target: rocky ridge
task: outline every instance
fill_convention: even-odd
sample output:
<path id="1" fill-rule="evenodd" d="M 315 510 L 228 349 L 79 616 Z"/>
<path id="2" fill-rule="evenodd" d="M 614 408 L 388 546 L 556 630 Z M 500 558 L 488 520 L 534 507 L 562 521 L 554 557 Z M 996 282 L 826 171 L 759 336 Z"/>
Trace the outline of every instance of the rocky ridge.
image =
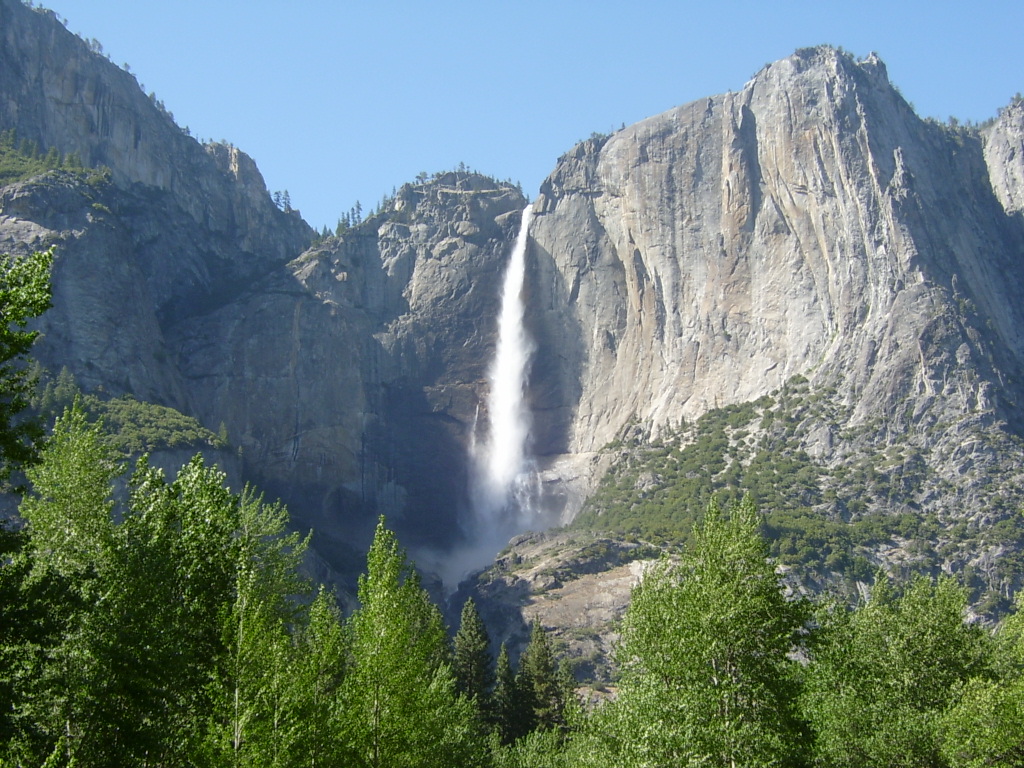
<path id="1" fill-rule="evenodd" d="M 984 154 L 993 190 L 1007 214 L 1019 219 L 1024 211 L 1024 156 L 1019 149 L 1024 143 L 1024 100 L 1018 96 L 1010 105 L 1000 111 L 998 117 L 982 133 L 984 144 Z"/>
<path id="2" fill-rule="evenodd" d="M 385 513 L 413 546 L 443 548 L 459 538 L 459 515 L 467 503 L 467 448 L 486 385 L 486 367 L 493 354 L 493 334 L 503 259 L 525 203 L 518 190 L 475 174 L 441 174 L 427 184 L 404 186 L 384 209 L 339 237 L 312 248 L 241 296 L 178 328 L 175 338 L 184 376 L 206 422 L 221 418 L 242 449 L 247 476 L 287 502 L 301 527 L 312 527 L 337 560 L 366 544 L 378 513 Z"/>

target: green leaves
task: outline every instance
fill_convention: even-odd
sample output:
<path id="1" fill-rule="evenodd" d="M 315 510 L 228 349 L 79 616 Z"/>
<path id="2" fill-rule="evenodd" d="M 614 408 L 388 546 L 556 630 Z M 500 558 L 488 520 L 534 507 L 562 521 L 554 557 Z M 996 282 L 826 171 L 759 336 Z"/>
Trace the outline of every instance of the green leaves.
<path id="1" fill-rule="evenodd" d="M 75 405 L 59 418 L 39 464 L 26 470 L 34 490 L 23 499 L 24 532 L 3 532 L 0 566 L 0 697 L 0 759 L 16 764 L 297 766 L 302 765 L 409 766 L 492 765 L 511 766 L 774 766 L 803 764 L 809 757 L 823 765 L 957 766 L 1016 765 L 1024 763 L 1024 618 L 1008 619 L 993 645 L 981 629 L 964 624 L 965 593 L 950 580 L 916 579 L 898 593 L 880 575 L 871 601 L 855 610 L 823 610 L 813 630 L 804 603 L 785 599 L 760 530 L 761 518 L 748 499 L 724 513 L 712 502 L 685 555 L 655 564 L 639 584 L 621 628 L 619 697 L 586 715 L 576 709 L 572 685 L 539 624 L 535 626 L 516 675 L 503 645 L 492 693 L 487 633 L 473 602 L 466 602 L 453 656 L 441 618 L 391 531 L 380 520 L 359 587 L 359 607 L 346 622 L 324 589 L 311 601 L 299 568 L 307 542 L 288 529 L 287 511 L 251 492 L 230 493 L 223 474 L 195 457 L 171 481 L 141 460 L 119 506 L 110 489 L 121 468 L 99 429 Z M 480 702 L 490 699 L 494 732 L 488 746 Z"/>
<path id="2" fill-rule="evenodd" d="M 359 608 L 349 620 L 349 661 L 340 692 L 345 724 L 344 741 L 349 744 L 362 766 L 440 766 L 472 764 L 474 754 L 480 753 L 473 706 L 468 699 L 457 695 L 447 647 L 447 638 L 441 616 L 419 584 L 418 577 L 399 548 L 395 537 L 380 520 L 368 557 L 367 572 L 359 581 Z"/>
<path id="3" fill-rule="evenodd" d="M 42 454 L 43 462 L 26 470 L 33 489 L 22 501 L 19 514 L 29 523 L 37 568 L 51 568 L 63 576 L 85 573 L 91 569 L 100 572 L 109 567 L 114 543 L 114 524 L 111 518 L 113 480 L 123 472 L 112 451 L 103 445 L 101 428 L 86 422 L 84 414 L 76 404 L 57 420 L 53 433 Z"/>
<path id="4" fill-rule="evenodd" d="M 619 699 L 603 708 L 590 731 L 602 746 L 610 764 L 645 764 L 773 765 L 794 757 L 799 750 L 800 730 L 795 713 L 793 679 L 796 665 L 790 659 L 805 619 L 802 605 L 785 601 L 758 529 L 759 521 L 752 504 L 747 499 L 724 516 L 713 502 L 695 533 L 695 546 L 679 563 L 664 560 L 647 573 L 635 591 L 623 624 L 619 660 L 623 673 Z"/>
<path id="5" fill-rule="evenodd" d="M 971 680 L 961 689 L 955 703 L 941 718 L 941 752 L 951 765 L 969 768 L 985 768 L 989 766 L 1024 766 L 1024 680 L 1018 679 L 1001 683 L 976 678 Z"/>
<path id="6" fill-rule="evenodd" d="M 1024 600 L 1018 598 L 1016 612 L 1004 621 L 994 640 L 994 680 L 987 675 L 975 677 L 956 689 L 951 697 L 951 705 L 942 716 L 939 726 L 942 753 L 952 766 L 979 768 L 986 766 L 1024 766 L 1024 611 Z"/>
<path id="7" fill-rule="evenodd" d="M 115 517 L 111 481 L 122 472 L 100 432 L 76 405 L 59 418 L 39 464 L 27 470 L 34 489 L 21 504 L 28 535 L 22 554 L 0 572 L 4 614 L 15 620 L 0 652 L 12 672 L 0 680 L 12 700 L 8 753 L 23 762 L 40 763 L 50 754 L 85 765 L 163 762 L 183 764 L 203 755 L 215 762 L 228 757 L 233 764 L 276 765 L 284 750 L 302 739 L 293 714 L 302 695 L 290 673 L 296 654 L 292 627 L 304 625 L 303 607 L 294 599 L 308 589 L 298 570 L 307 543 L 287 530 L 287 514 L 281 505 L 268 505 L 248 490 L 236 496 L 225 488 L 225 474 L 194 457 L 171 483 L 141 460 L 131 481 L 127 503 Z M 6 597 L 17 593 L 29 605 L 15 611 Z"/>
<path id="8" fill-rule="evenodd" d="M 979 627 L 964 624 L 966 602 L 964 590 L 947 578 L 934 583 L 922 576 L 915 579 L 897 596 L 883 575 L 879 575 L 872 600 L 852 613 L 840 608 L 821 614 L 822 627 L 808 664 L 802 699 L 803 711 L 816 732 L 816 750 L 820 760 L 834 766 L 883 765 L 940 765 L 938 729 L 940 717 L 962 682 L 975 675 L 985 674 L 988 664 L 986 637 Z"/>
<path id="9" fill-rule="evenodd" d="M 141 459 L 129 484 L 127 501 L 115 511 L 111 482 L 122 472 L 101 432 L 76 405 L 59 417 L 40 464 L 28 470 L 34 491 L 23 500 L 26 534 L 6 533 L 2 543 L 14 559 L 0 561 L 0 661 L 0 690 L 6 701 L 0 713 L 0 759 L 22 764 L 132 765 L 189 764 L 273 766 L 298 765 L 475 765 L 485 757 L 484 741 L 475 704 L 456 690 L 445 626 L 393 536 L 381 521 L 359 589 L 361 607 L 344 623 L 331 596 L 322 591 L 310 604 L 295 599 L 309 590 L 299 570 L 307 542 L 287 529 L 287 511 L 248 491 L 236 496 L 225 487 L 225 475 L 194 457 L 171 482 Z"/>
<path id="10" fill-rule="evenodd" d="M 51 291 L 50 276 L 53 254 L 52 249 L 22 258 L 0 255 L 0 490 L 4 489 L 13 471 L 24 465 L 32 462 L 36 455 L 36 444 L 43 434 L 41 428 L 35 421 L 23 418 L 22 412 L 28 405 L 34 383 L 26 365 L 26 356 L 37 335 L 34 331 L 25 330 L 30 320 L 37 317 L 50 307 Z"/>

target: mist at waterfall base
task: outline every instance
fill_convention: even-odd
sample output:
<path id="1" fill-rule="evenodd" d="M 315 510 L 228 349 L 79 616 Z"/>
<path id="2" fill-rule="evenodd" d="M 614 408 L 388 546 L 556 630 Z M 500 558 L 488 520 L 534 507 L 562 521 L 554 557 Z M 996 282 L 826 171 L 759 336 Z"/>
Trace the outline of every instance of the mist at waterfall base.
<path id="1" fill-rule="evenodd" d="M 524 325 L 525 308 L 522 297 L 526 267 L 526 254 L 533 211 L 531 205 L 524 210 L 517 238 L 509 259 L 503 283 L 495 356 L 489 372 L 489 390 L 481 439 L 477 439 L 478 424 L 474 424 L 470 447 L 472 513 L 463 523 L 465 544 L 441 558 L 437 570 L 446 586 L 454 587 L 469 573 L 490 563 L 511 537 L 543 522 L 539 507 L 540 493 L 539 476 L 530 454 L 531 417 L 527 397 L 529 366 L 535 346 Z"/>

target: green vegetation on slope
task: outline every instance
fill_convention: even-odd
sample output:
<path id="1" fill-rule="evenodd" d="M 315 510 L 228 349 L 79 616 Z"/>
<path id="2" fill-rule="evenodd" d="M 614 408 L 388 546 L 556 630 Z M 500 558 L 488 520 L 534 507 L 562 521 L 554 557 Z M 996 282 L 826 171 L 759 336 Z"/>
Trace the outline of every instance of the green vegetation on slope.
<path id="1" fill-rule="evenodd" d="M 79 156 L 75 153 L 64 155 L 53 148 L 43 153 L 35 143 L 25 139 L 19 140 L 12 129 L 0 132 L 0 187 L 37 176 L 52 170 L 64 170 L 81 174 L 90 183 L 95 183 L 109 176 L 109 171 L 105 168 L 89 169 L 84 166 Z"/>
<path id="2" fill-rule="evenodd" d="M 197 420 L 172 408 L 138 400 L 130 395 L 108 398 L 92 393 L 86 394 L 81 391 L 70 372 L 65 367 L 56 378 L 45 381 L 40 387 L 32 405 L 51 426 L 57 416 L 77 401 L 91 423 L 102 422 L 104 426 L 103 441 L 123 454 L 136 455 L 163 449 L 221 449 L 229 447 L 225 432 L 216 434 L 202 426 Z"/>
<path id="3" fill-rule="evenodd" d="M 747 492 L 764 514 L 764 528 L 777 562 L 813 578 L 834 581 L 834 573 L 847 582 L 869 580 L 874 567 L 867 557 L 873 548 L 897 542 L 915 557 L 915 569 L 934 573 L 943 557 L 971 547 L 1009 545 L 992 574 L 998 579 L 1009 579 L 1024 570 L 1024 515 L 1020 515 L 1021 490 L 1006 487 L 996 467 L 979 468 L 977 481 L 986 491 L 986 519 L 979 521 L 967 515 L 946 521 L 922 508 L 922 499 L 937 489 L 947 494 L 955 490 L 933 470 L 930 448 L 911 442 L 904 432 L 888 443 L 873 438 L 883 427 L 877 422 L 846 429 L 849 414 L 828 389 L 813 391 L 806 379 L 797 375 L 777 392 L 754 401 L 715 409 L 655 441 L 618 442 L 607 447 L 619 456 L 572 526 L 579 529 L 614 532 L 665 545 L 688 545 L 693 524 L 713 497 L 723 504 L 735 503 Z M 1005 596 L 980 594 L 987 588 L 974 574 L 965 574 L 984 610 L 1009 608 Z M 829 463 L 813 458 L 805 447 L 813 442 L 813 434 L 826 435 L 839 449 Z M 995 450 L 1018 454 L 1021 447 L 1005 436 Z M 992 441 L 990 433 L 978 432 L 974 439 Z"/>

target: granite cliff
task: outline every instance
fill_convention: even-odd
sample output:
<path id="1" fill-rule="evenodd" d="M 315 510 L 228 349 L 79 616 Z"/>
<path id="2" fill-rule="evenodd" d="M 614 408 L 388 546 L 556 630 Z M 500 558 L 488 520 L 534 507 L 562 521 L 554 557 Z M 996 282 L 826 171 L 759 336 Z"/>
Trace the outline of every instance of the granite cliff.
<path id="1" fill-rule="evenodd" d="M 174 341 L 183 375 L 204 422 L 222 420 L 241 448 L 247 476 L 288 503 L 299 526 L 315 528 L 319 546 L 336 560 L 357 563 L 359 558 L 343 557 L 350 545 L 364 546 L 379 513 L 385 513 L 413 546 L 443 549 L 459 539 L 459 517 L 467 503 L 467 447 L 493 349 L 493 324 L 506 245 L 516 229 L 524 199 L 515 188 L 471 174 L 440 174 L 428 184 L 404 186 L 384 210 L 354 228 L 311 249 L 232 300 L 175 328 Z"/>
<path id="2" fill-rule="evenodd" d="M 883 63 L 872 57 L 860 62 L 831 48 L 808 49 L 763 69 L 741 91 L 683 106 L 603 138 L 586 142 L 564 157 L 542 188 L 534 231 L 542 360 L 557 354 L 570 360 L 550 372 L 553 437 L 545 452 L 579 454 L 597 450 L 635 422 L 654 430 L 696 417 L 711 408 L 759 398 L 797 374 L 807 375 L 816 387 L 834 386 L 853 426 L 882 416 L 894 432 L 961 418 L 1004 420 L 1017 426 L 1021 417 L 1011 382 L 1019 381 L 1022 361 L 1021 254 L 1024 234 L 1020 216 L 1020 108 L 1008 109 L 987 134 L 952 130 L 918 118 L 887 80 Z"/>
<path id="3" fill-rule="evenodd" d="M 530 378 L 533 436 L 548 517 L 601 527 L 604 507 L 590 499 L 607 469 L 624 466 L 653 441 L 699 439 L 687 429 L 716 408 L 761 402 L 754 417 L 730 430 L 725 445 L 740 468 L 781 433 L 812 465 L 829 497 L 810 495 L 805 506 L 839 524 L 867 515 L 914 515 L 934 521 L 932 569 L 977 569 L 987 590 L 1006 600 L 1019 586 L 1020 574 L 997 565 L 1024 540 L 986 537 L 1020 509 L 1024 312 L 1020 305 L 1024 243 L 1024 108 L 1016 102 L 983 128 L 955 128 L 920 119 L 889 82 L 882 62 L 823 47 L 803 50 L 758 72 L 741 90 L 688 104 L 574 148 L 561 158 L 535 200 L 524 295 L 536 348 Z M 350 577 L 378 513 L 385 513 L 413 554 L 441 553 L 459 543 L 468 506 L 468 448 L 485 401 L 501 273 L 526 200 L 516 187 L 474 174 L 450 172 L 402 188 L 363 222 L 321 242 L 296 212 L 276 207 L 253 161 L 235 147 L 194 141 L 126 74 L 65 30 L 52 14 L 0 0 L 0 129 L 61 153 L 76 153 L 92 171 L 53 170 L 0 187 L 0 250 L 15 253 L 57 244 L 54 308 L 42 320 L 37 356 L 51 372 L 66 366 L 85 390 L 132 395 L 185 412 L 230 440 L 240 476 L 288 503 L 298 527 L 315 529 L 314 545 L 334 572 Z M 585 538 L 562 548 L 600 594 L 602 563 L 621 580 L 644 547 L 601 544 L 599 557 Z M 929 471 L 899 494 L 855 493 L 832 475 L 867 460 L 891 476 L 925 464 Z M 524 593 L 512 555 L 477 585 L 494 599 L 503 578 L 519 596 L 545 589 L 534 573 Z M 874 564 L 897 569 L 912 561 L 906 542 L 895 537 L 860 552 Z M 664 475 L 649 471 L 634 485 L 649 497 L 668 486 Z M 800 379 L 802 408 L 780 393 Z"/>

